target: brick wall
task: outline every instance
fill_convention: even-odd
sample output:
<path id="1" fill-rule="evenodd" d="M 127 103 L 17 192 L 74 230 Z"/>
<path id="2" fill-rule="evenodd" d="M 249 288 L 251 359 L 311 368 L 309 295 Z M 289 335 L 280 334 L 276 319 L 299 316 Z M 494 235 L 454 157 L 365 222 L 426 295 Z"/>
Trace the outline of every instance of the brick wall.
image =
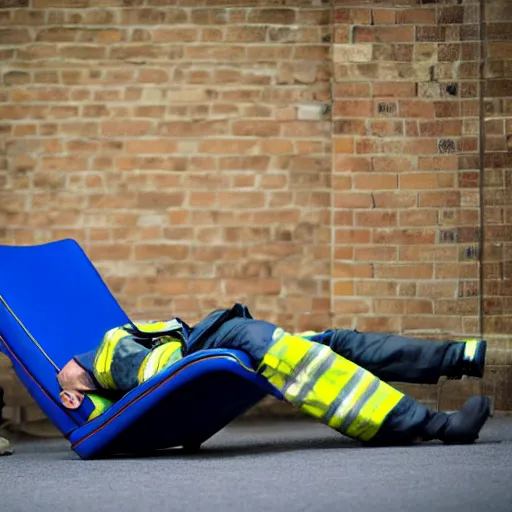
<path id="1" fill-rule="evenodd" d="M 497 408 L 512 408 L 506 385 L 510 363 L 510 289 L 505 278 L 510 278 L 510 196 L 510 119 L 509 13 L 506 0 L 489 2 L 483 20 L 479 1 L 301 0 L 202 1 L 0 0 L 0 59 L 2 63 L 0 97 L 0 243 L 32 244 L 71 236 L 81 243 L 129 314 L 135 317 L 166 317 L 178 314 L 192 323 L 213 308 L 238 300 L 247 303 L 256 315 L 292 329 L 340 327 L 401 332 L 433 338 L 493 334 L 490 354 L 492 369 L 482 391 L 497 394 Z M 486 97 L 485 189 L 480 188 L 481 98 Z M 489 52 L 486 93 L 479 88 L 481 53 Z M 436 389 L 407 388 L 425 401 L 436 401 Z M 459 383 L 450 391 L 446 404 L 474 389 Z M 478 258 L 486 255 L 484 299 Z M 486 237 L 485 251 L 480 251 L 480 234 Z"/>
<path id="2" fill-rule="evenodd" d="M 334 224 L 335 230 L 334 279 L 334 312 L 361 330 L 369 329 L 399 331 L 436 337 L 478 333 L 478 180 L 474 178 L 472 169 L 478 158 L 478 1 L 455 6 L 432 2 L 416 7 L 391 7 L 397 2 L 381 2 L 378 8 L 364 2 L 338 1 L 334 14 L 335 30 L 334 59 Z"/>
<path id="3" fill-rule="evenodd" d="M 112 8 L 60 9 L 67 2 L 33 1 L 34 9 L 2 10 L 4 59 L 2 116 L 7 171 L 2 175 L 8 191 L 2 199 L 3 241 L 34 243 L 69 236 L 79 240 L 130 313 L 157 318 L 178 314 L 193 321 L 213 308 L 242 299 L 257 313 L 289 326 L 328 320 L 330 268 L 330 127 L 328 106 L 330 98 L 330 7 L 316 8 L 314 0 L 290 2 L 285 9 L 258 8 L 258 2 L 231 2 L 240 8 L 203 8 L 212 2 L 181 2 L 182 7 L 168 7 L 165 2 L 123 2 L 147 7 L 117 8 L 122 2 L 95 2 Z"/>
<path id="4" fill-rule="evenodd" d="M 483 55 L 485 59 L 485 85 L 483 93 L 484 137 L 484 167 L 482 195 L 483 203 L 483 228 L 484 248 L 483 271 L 484 286 L 483 301 L 483 332 L 493 348 L 489 360 L 488 372 L 489 392 L 495 390 L 497 403 L 508 404 L 507 408 L 512 409 L 512 204 L 512 1 L 489 0 L 485 2 L 484 19 L 484 38 Z"/>

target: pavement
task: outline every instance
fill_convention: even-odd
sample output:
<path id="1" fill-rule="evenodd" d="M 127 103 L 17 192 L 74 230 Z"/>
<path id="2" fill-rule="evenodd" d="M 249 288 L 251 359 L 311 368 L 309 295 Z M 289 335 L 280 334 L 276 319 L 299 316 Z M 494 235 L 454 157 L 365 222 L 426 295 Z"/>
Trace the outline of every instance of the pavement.
<path id="1" fill-rule="evenodd" d="M 475 445 L 447 446 L 434 442 L 411 447 L 373 448 L 363 447 L 322 425 L 305 421 L 272 423 L 235 423 L 211 438 L 198 454 L 186 455 L 179 449 L 168 450 L 156 456 L 83 461 L 74 454 L 65 440 L 19 440 L 14 443 L 15 455 L 0 458 L 0 511 L 5 512 L 81 512 L 208 511 L 264 511 L 423 512 L 442 511 L 459 512 L 487 511 L 512 512 L 512 416 L 498 416 L 489 420 Z"/>

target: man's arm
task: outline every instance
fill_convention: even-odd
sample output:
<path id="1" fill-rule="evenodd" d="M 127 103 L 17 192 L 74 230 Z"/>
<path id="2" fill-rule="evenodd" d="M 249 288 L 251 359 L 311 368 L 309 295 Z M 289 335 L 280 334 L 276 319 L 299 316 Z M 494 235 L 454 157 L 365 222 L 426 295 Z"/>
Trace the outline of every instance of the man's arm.
<path id="1" fill-rule="evenodd" d="M 115 328 L 107 332 L 95 354 L 92 367 L 94 378 L 103 389 L 116 390 L 126 392 L 136 387 L 183 357 L 181 341 L 170 336 L 165 336 L 160 339 L 160 343 L 152 349 L 146 348 L 136 336 L 123 328 Z"/>
<path id="2" fill-rule="evenodd" d="M 124 327 L 112 329 L 106 333 L 100 345 L 96 350 L 82 354 L 76 356 L 62 368 L 57 377 L 62 390 L 60 397 L 63 404 L 70 409 L 77 409 L 83 401 L 84 392 L 93 392 L 101 389 L 117 392 L 125 393 L 136 387 L 183 357 L 183 345 L 181 339 L 170 335 L 156 336 L 154 348 L 149 348 L 143 344 L 148 344 L 148 338 L 141 339 L 134 334 L 132 330 Z"/>

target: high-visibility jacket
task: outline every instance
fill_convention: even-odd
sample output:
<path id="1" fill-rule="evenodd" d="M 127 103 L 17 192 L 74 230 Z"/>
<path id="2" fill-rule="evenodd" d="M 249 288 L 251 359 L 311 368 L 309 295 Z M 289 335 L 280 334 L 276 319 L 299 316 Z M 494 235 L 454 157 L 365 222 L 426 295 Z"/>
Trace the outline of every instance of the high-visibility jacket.
<path id="1" fill-rule="evenodd" d="M 90 375 L 98 387 L 109 392 L 104 396 L 97 393 L 86 393 L 93 404 L 93 409 L 87 420 L 92 420 L 108 409 L 113 403 L 117 397 L 141 384 L 183 357 L 185 351 L 184 334 L 181 326 L 175 319 L 168 322 L 136 322 L 111 329 L 105 334 L 98 348 L 93 352 L 74 357 Z"/>
<path id="2" fill-rule="evenodd" d="M 111 329 L 104 336 L 100 345 L 96 350 L 92 366 L 92 372 L 95 380 L 102 389 L 126 392 L 136 387 L 182 358 L 185 352 L 183 336 L 179 325 L 173 320 L 169 322 L 136 322 Z"/>

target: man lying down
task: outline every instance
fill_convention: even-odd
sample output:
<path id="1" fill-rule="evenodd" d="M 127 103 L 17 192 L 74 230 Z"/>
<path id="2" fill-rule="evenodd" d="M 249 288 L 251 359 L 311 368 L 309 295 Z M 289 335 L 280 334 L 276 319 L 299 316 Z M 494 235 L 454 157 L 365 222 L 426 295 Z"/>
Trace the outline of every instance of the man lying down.
<path id="1" fill-rule="evenodd" d="M 191 328 L 179 318 L 166 322 L 133 323 L 108 330 L 95 351 L 78 355 L 66 364 L 58 375 L 61 402 L 69 409 L 79 408 L 85 393 L 116 393 L 120 396 L 159 373 L 189 353 L 205 349 L 225 348 L 241 350 L 249 355 L 255 369 L 284 395 L 287 402 L 345 435 L 369 445 L 400 445 L 437 439 L 449 444 L 473 443 L 490 414 L 490 402 L 487 397 L 473 396 L 455 413 L 435 412 L 389 385 L 386 381 L 397 381 L 413 383 L 436 383 L 442 375 L 455 380 L 467 376 L 481 378 L 484 370 L 486 342 L 476 340 L 436 342 L 385 334 L 333 329 L 315 333 L 292 334 L 269 322 L 253 319 L 246 306 L 237 303 L 230 309 L 214 311 Z"/>

